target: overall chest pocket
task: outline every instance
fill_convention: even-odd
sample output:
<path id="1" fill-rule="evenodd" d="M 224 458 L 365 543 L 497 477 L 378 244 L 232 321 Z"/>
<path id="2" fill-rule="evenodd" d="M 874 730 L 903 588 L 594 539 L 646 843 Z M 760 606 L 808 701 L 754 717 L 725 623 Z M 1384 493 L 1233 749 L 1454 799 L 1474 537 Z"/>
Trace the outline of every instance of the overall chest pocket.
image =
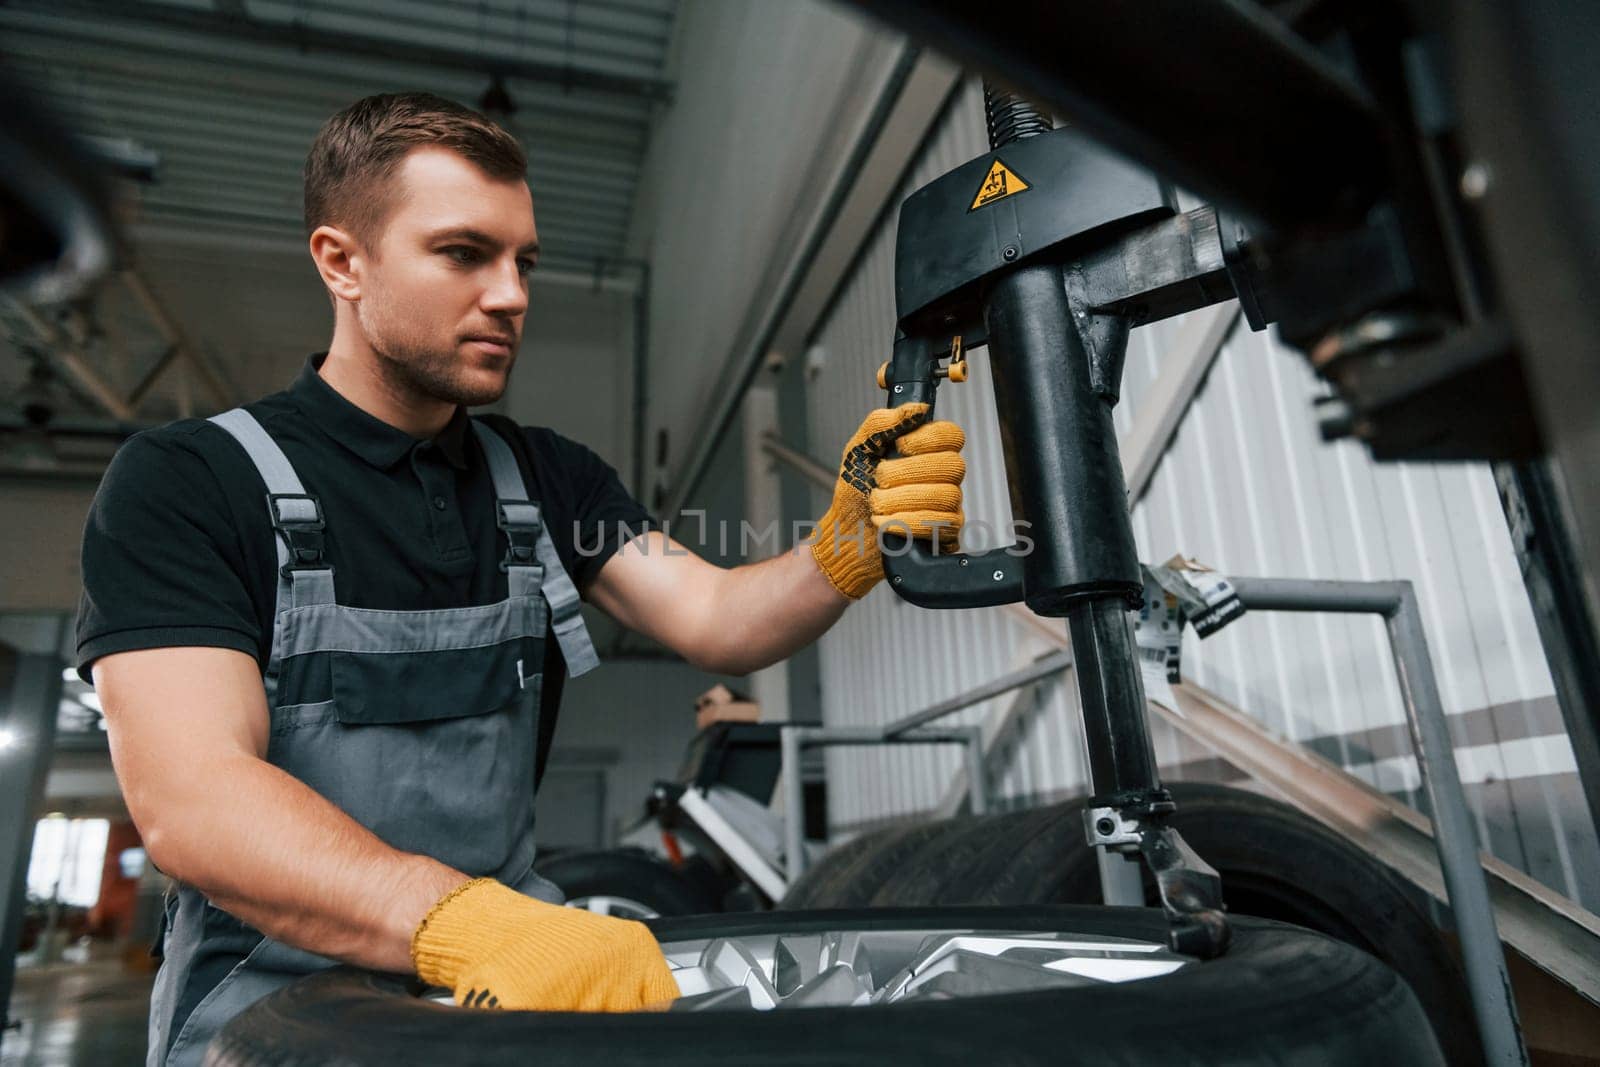
<path id="1" fill-rule="evenodd" d="M 320 606 L 295 619 L 286 612 L 280 636 L 301 680 L 280 691 L 269 760 L 307 784 L 393 847 L 428 855 L 472 874 L 491 874 L 516 869 L 531 846 L 534 761 L 546 616 L 543 600 L 525 596 L 482 607 L 438 612 L 388 612 Z"/>
<path id="2" fill-rule="evenodd" d="M 334 719 L 348 726 L 420 723 L 471 717 L 501 710 L 518 702 L 537 681 L 543 642 L 530 638 L 514 638 L 490 646 L 423 652 L 381 654 L 338 652 L 328 654 Z"/>
<path id="3" fill-rule="evenodd" d="M 280 634 L 284 661 L 296 668 L 285 676 L 317 680 L 305 688 L 321 692 L 280 693 L 280 706 L 327 701 L 323 715 L 348 726 L 418 724 L 482 715 L 524 702 L 542 665 L 546 609 L 541 597 L 513 597 L 492 605 L 435 611 L 400 612 L 321 605 L 286 612 Z"/>

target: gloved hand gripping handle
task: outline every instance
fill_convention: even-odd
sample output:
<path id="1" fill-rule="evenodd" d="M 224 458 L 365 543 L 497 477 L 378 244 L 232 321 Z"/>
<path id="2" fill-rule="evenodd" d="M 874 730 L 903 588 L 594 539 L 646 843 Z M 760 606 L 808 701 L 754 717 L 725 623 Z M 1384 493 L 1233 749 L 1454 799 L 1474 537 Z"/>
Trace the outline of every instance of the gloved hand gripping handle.
<path id="1" fill-rule="evenodd" d="M 896 595 L 920 607 L 941 609 L 981 607 L 1020 602 L 1023 596 L 1021 560 L 1013 554 L 1014 546 L 997 547 L 980 553 L 940 552 L 937 542 L 924 542 L 885 529 L 880 537 L 884 573 Z M 952 373 L 939 362 L 949 352 L 953 365 L 962 358 L 959 337 L 943 346 L 925 337 L 899 336 L 895 342 L 893 357 L 880 373 L 880 383 L 888 392 L 888 406 L 895 407 L 909 403 L 927 403 L 932 414 L 939 377 Z"/>

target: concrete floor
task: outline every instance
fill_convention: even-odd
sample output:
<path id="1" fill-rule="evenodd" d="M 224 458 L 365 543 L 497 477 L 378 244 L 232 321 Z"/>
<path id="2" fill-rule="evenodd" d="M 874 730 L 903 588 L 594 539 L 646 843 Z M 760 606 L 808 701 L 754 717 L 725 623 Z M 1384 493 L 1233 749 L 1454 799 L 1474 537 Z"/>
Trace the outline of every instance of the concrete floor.
<path id="1" fill-rule="evenodd" d="M 0 1035 L 0 1067 L 117 1067 L 144 1063 L 149 996 L 154 974 L 130 974 L 118 958 L 28 966 L 19 964 L 8 1016 L 21 1025 Z"/>

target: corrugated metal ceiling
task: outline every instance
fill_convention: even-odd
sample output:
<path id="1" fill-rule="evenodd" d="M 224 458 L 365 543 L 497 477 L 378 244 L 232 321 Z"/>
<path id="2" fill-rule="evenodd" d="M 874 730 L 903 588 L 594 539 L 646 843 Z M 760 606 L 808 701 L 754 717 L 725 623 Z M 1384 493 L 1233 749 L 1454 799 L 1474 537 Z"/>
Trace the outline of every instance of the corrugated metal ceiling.
<path id="1" fill-rule="evenodd" d="M 497 72 L 517 109 L 507 123 L 526 145 L 547 266 L 588 271 L 600 260 L 620 258 L 655 107 L 670 94 L 664 74 L 676 0 L 170 0 L 109 3 L 92 0 L 14 0 L 0 6 L 0 55 L 7 66 L 86 133 L 133 140 L 160 155 L 157 181 L 141 188 L 133 235 L 151 242 L 203 230 L 212 240 L 249 246 L 301 240 L 300 173 L 306 148 L 321 123 L 337 109 L 368 93 L 409 88 L 427 89 L 476 106 Z"/>

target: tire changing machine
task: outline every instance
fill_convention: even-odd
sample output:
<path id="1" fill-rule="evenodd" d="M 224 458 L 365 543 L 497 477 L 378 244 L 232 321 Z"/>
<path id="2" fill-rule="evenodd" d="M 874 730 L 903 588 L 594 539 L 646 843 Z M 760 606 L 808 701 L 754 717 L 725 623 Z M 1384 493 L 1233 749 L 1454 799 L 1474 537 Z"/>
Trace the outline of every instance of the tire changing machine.
<path id="1" fill-rule="evenodd" d="M 1158 779 L 1130 611 L 1138 608 L 1143 590 L 1113 420 L 1130 329 L 1240 296 L 1254 329 L 1266 328 L 1257 295 L 1271 288 L 1270 268 L 1244 251 L 1250 235 L 1243 224 L 1207 206 L 1180 213 L 1172 188 L 1071 129 L 1057 129 L 1027 101 L 992 85 L 984 87 L 990 151 L 922 187 L 902 204 L 897 235 L 895 288 L 897 324 L 892 357 L 878 372 L 890 405 L 934 402 L 939 380 L 965 381 L 965 351 L 988 345 L 1013 514 L 1032 541 L 973 554 L 951 553 L 885 532 L 885 572 L 895 594 L 926 608 L 962 608 L 1022 602 L 1037 615 L 1067 620 L 1094 794 L 1084 816 L 1089 845 L 1143 861 L 1154 878 L 1174 951 L 1206 959 L 1226 953 L 1230 932 L 1219 878 L 1169 824 L 1176 806 Z M 1431 689 L 1431 673 L 1413 671 L 1398 657 L 1414 737 L 1434 765 L 1430 783 L 1438 837 L 1480 1030 L 1491 1062 L 1525 1062 L 1504 963 L 1451 752 L 1440 717 L 1419 714 L 1418 685 Z M 1399 615 L 1384 608 L 1346 606 L 1338 610 L 1377 610 L 1395 623 Z"/>
<path id="2" fill-rule="evenodd" d="M 1058 654 L 970 693 L 872 731 L 772 725 L 781 746 L 787 809 L 783 827 L 759 800 L 770 794 L 771 778 L 757 791 L 726 788 L 701 760 L 682 783 L 657 786 L 656 813 L 692 825 L 774 901 L 805 867 L 799 767 L 801 748 L 818 745 L 963 744 L 973 812 L 985 810 L 981 732 L 975 727 L 926 730 L 930 722 L 995 694 L 1074 667 L 1094 793 L 1084 815 L 1088 845 L 1147 866 L 1160 897 L 1172 951 L 1204 960 L 1225 955 L 1231 934 L 1219 877 L 1170 824 L 1176 804 L 1158 780 L 1132 618 L 1144 592 L 1112 417 L 1131 328 L 1239 297 L 1254 329 L 1266 328 L 1260 294 L 1271 291 L 1271 273 L 1246 252 L 1247 228 L 1207 206 L 1180 214 L 1172 189 L 1070 129 L 1056 130 L 1028 102 L 989 85 L 985 95 L 991 150 L 916 191 L 901 206 L 896 259 L 897 326 L 892 357 L 877 373 L 890 405 L 934 402 L 939 380 L 965 381 L 967 349 L 988 345 L 1013 512 L 1030 541 L 977 553 L 948 553 L 885 531 L 885 571 L 895 594 L 927 609 L 1023 604 L 1041 617 L 1065 618 L 1073 654 Z M 1386 619 L 1409 724 L 1434 816 L 1436 841 L 1484 1047 L 1492 1063 L 1525 1063 L 1503 955 L 1410 583 L 1357 583 L 1235 578 L 1235 589 L 1245 609 L 1375 613 Z M 1142 890 L 1132 893 L 1116 862 L 1102 864 L 1106 903 L 1143 905 Z"/>

